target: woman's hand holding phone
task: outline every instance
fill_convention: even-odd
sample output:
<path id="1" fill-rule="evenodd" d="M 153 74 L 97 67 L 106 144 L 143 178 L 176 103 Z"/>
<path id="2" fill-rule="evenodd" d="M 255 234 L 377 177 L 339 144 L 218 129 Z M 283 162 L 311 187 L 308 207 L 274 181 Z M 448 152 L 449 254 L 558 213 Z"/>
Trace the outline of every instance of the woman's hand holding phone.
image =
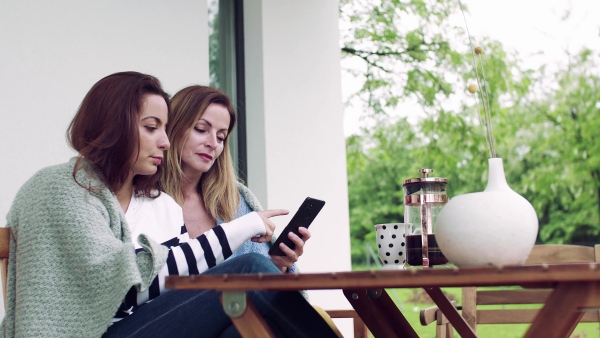
<path id="1" fill-rule="evenodd" d="M 311 236 L 308 228 L 323 207 L 325 202 L 316 198 L 307 197 L 303 202 L 288 224 L 284 229 L 279 237 L 271 247 L 268 252 L 273 262 L 283 271 L 290 267 L 298 260 L 299 256 L 303 254 L 303 248 L 305 243 Z"/>
<path id="2" fill-rule="evenodd" d="M 283 243 L 284 242 L 279 243 L 279 247 L 286 256 L 274 255 L 270 255 L 272 261 L 278 268 L 284 272 L 289 268 L 296 262 L 303 253 L 303 249 L 304 245 L 308 239 L 310 239 L 311 235 L 308 229 L 304 227 L 299 227 L 298 231 L 301 237 L 297 235 L 293 232 L 288 232 L 288 237 L 295 245 L 295 249 L 293 250 Z"/>
<path id="3" fill-rule="evenodd" d="M 265 226 L 265 234 L 263 235 L 252 238 L 251 240 L 255 242 L 269 242 L 273 236 L 273 232 L 276 226 L 270 219 L 272 217 L 284 215 L 288 215 L 289 211 L 284 209 L 274 209 L 272 210 L 265 210 L 257 212 L 257 213 L 262 219 Z"/>

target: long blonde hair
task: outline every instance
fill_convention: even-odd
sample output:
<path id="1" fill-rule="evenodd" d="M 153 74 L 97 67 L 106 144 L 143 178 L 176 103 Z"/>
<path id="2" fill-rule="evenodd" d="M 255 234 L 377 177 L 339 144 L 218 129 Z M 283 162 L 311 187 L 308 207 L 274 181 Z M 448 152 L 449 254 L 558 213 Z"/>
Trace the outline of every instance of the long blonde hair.
<path id="1" fill-rule="evenodd" d="M 204 113 L 208 106 L 213 103 L 223 105 L 229 111 L 230 121 L 227 137 L 225 139 L 223 152 L 215 161 L 213 165 L 207 172 L 203 174 L 197 188 L 198 192 L 202 197 L 206 211 L 215 219 L 219 218 L 226 222 L 232 220 L 236 213 L 240 203 L 239 192 L 236 185 L 237 180 L 229 147 L 229 136 L 235 124 L 235 113 L 232 105 L 227 95 L 215 88 L 205 86 L 195 85 L 184 88 L 174 95 L 171 101 L 171 107 L 167 129 L 167 133 L 171 146 L 166 155 L 165 169 L 162 174 L 160 182 L 161 189 L 175 199 L 182 206 L 184 199 L 182 188 L 183 173 L 181 167 L 181 159 L 180 152 L 187 141 L 191 131 L 194 126 Z"/>

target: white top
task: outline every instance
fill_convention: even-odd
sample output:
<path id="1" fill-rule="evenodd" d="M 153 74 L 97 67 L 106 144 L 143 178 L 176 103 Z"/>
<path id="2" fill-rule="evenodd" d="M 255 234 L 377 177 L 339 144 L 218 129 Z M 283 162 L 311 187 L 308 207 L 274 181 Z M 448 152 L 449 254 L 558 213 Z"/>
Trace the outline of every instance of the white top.
<path id="1" fill-rule="evenodd" d="M 165 243 L 176 238 L 181 242 L 189 242 L 189 237 L 185 229 L 182 209 L 170 196 L 165 193 L 161 193 L 156 199 L 132 196 L 127 212 L 125 214 L 136 250 L 142 247 L 137 241 L 138 236 L 143 233 L 159 243 Z"/>

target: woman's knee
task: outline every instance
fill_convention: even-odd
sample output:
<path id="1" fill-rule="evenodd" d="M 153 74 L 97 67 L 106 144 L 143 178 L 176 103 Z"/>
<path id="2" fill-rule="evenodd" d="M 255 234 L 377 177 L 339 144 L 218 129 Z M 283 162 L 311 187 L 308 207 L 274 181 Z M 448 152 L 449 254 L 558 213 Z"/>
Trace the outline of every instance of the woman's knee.
<path id="1" fill-rule="evenodd" d="M 262 255 L 258 253 L 249 253 L 237 257 L 243 267 L 244 273 L 282 273 L 273 263 L 270 258 Z"/>
<path id="2" fill-rule="evenodd" d="M 203 274 L 209 274 L 213 275 L 218 274 L 240 274 L 263 273 L 280 273 L 281 271 L 273 264 L 269 258 L 257 253 L 249 253 L 234 257 L 233 257 L 204 272 Z"/>

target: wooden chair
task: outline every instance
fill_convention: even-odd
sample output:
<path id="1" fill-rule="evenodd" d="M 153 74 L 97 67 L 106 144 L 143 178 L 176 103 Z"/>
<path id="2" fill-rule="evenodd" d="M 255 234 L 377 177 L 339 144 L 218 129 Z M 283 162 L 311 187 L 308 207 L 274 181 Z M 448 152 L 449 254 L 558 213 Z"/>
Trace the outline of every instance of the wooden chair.
<path id="1" fill-rule="evenodd" d="M 420 320 L 421 324 L 425 326 L 435 321 L 436 323 L 436 338 L 454 338 L 454 330 L 452 326 L 442 312 L 435 305 L 426 309 L 420 311 Z M 455 307 L 456 305 L 456 301 L 450 301 Z"/>
<path id="2" fill-rule="evenodd" d="M 0 230 L 0 277 L 2 285 L 2 290 L 4 302 L 4 308 L 6 311 L 6 306 L 7 278 L 8 262 L 10 247 L 10 228 L 1 227 Z"/>
<path id="3" fill-rule="evenodd" d="M 369 338 L 369 331 L 366 325 L 358 315 L 355 310 L 351 309 L 346 310 L 324 310 L 332 319 L 339 318 L 347 318 L 352 319 L 353 327 L 354 338 Z"/>
<path id="4" fill-rule="evenodd" d="M 4 301 L 4 307 L 6 311 L 7 275 L 9 253 L 10 249 L 10 228 L 0 227 L 0 276 Z M 368 337 L 369 332 L 366 326 L 354 310 L 324 310 L 331 318 L 349 318 L 353 320 L 354 336 L 356 338 L 364 338 Z M 335 327 L 335 324 L 331 323 L 329 324 Z"/>
<path id="5" fill-rule="evenodd" d="M 478 309 L 478 305 L 543 304 L 552 290 L 547 288 L 529 288 L 505 290 L 482 290 L 474 287 L 462 288 L 462 315 L 475 332 L 478 324 L 508 324 L 531 323 L 540 309 L 533 308 L 521 309 Z M 593 247 L 574 245 L 549 244 L 534 246 L 530 255 L 525 263 L 527 265 L 600 262 L 600 244 Z M 454 330 L 437 307 L 434 306 L 421 311 L 421 325 L 428 325 L 436 320 L 436 338 L 453 337 Z M 580 322 L 600 322 L 600 311 L 587 311 Z"/>

